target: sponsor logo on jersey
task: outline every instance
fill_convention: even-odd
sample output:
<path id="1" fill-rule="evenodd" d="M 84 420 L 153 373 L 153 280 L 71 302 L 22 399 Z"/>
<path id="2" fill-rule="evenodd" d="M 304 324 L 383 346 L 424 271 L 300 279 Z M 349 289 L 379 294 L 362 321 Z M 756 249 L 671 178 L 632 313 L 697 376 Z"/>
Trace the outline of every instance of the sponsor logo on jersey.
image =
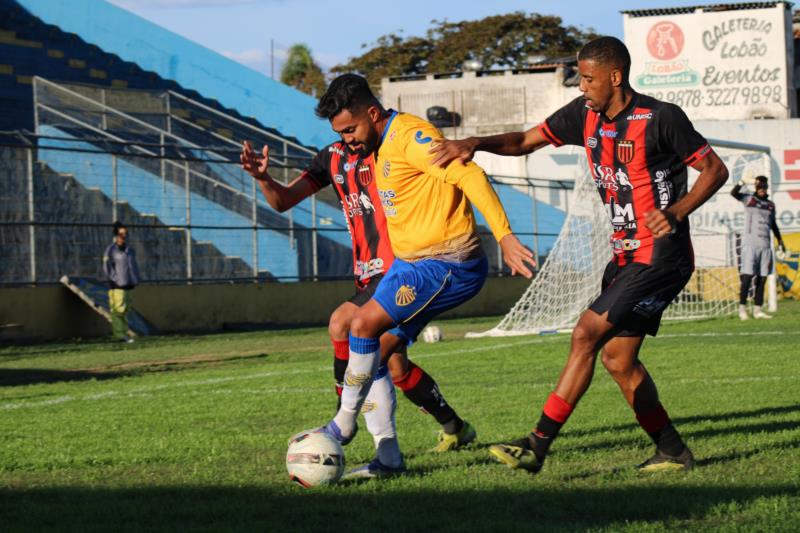
<path id="1" fill-rule="evenodd" d="M 402 285 L 397 291 L 395 295 L 395 301 L 398 306 L 406 306 L 410 304 L 415 301 L 416 297 L 416 292 L 414 287 L 407 285 Z"/>
<path id="2" fill-rule="evenodd" d="M 349 172 L 351 170 L 355 167 L 355 164 L 353 163 L 348 162 L 344 164 L 344 170 L 345 172 Z"/>
<path id="3" fill-rule="evenodd" d="M 657 169 L 655 173 L 656 181 L 658 181 L 666 179 L 671 173 L 671 169 L 667 168 L 665 169 Z"/>
<path id="4" fill-rule="evenodd" d="M 334 179 L 335 183 L 339 184 L 343 184 L 345 180 L 344 179 L 343 175 L 339 174 L 334 175 Z"/>
<path id="5" fill-rule="evenodd" d="M 333 145 L 329 147 L 329 152 L 335 153 L 340 156 L 344 156 L 345 152 L 340 148 L 334 145 Z"/>
<path id="6" fill-rule="evenodd" d="M 594 149 L 597 145 L 598 140 L 594 137 L 588 137 L 586 141 L 586 145 L 590 148 Z"/>
<path id="7" fill-rule="evenodd" d="M 630 251 L 638 249 L 641 245 L 640 240 L 636 239 L 613 239 L 612 241 L 613 249 L 615 254 L 620 254 L 626 251 Z"/>
<path id="8" fill-rule="evenodd" d="M 627 174 L 622 169 L 598 164 L 593 164 L 594 181 L 598 189 L 604 189 L 616 191 L 621 188 L 634 189 Z"/>
<path id="9" fill-rule="evenodd" d="M 421 144 L 425 144 L 429 143 L 433 140 L 432 137 L 428 136 L 422 136 L 424 135 L 422 131 L 423 130 L 418 130 L 415 134 L 414 138 L 417 143 Z"/>
<path id="10" fill-rule="evenodd" d="M 629 121 L 648 120 L 652 118 L 652 112 L 647 112 L 649 113 L 633 113 L 635 114 L 628 115 L 626 119 Z"/>
<path id="11" fill-rule="evenodd" d="M 363 413 L 368 413 L 373 411 L 378 408 L 377 407 L 377 403 L 367 400 L 366 400 L 362 406 L 361 411 Z"/>
<path id="12" fill-rule="evenodd" d="M 363 186 L 367 186 L 371 182 L 373 177 L 372 172 L 372 167 L 369 165 L 363 165 L 358 167 L 357 174 L 359 183 Z"/>
<path id="13" fill-rule="evenodd" d="M 395 190 L 379 190 L 379 196 L 384 210 L 384 214 L 389 217 L 394 216 L 397 214 L 396 208 L 394 206 L 393 200 L 396 196 Z"/>
<path id="14" fill-rule="evenodd" d="M 619 162 L 624 164 L 628 163 L 632 161 L 634 157 L 635 148 L 635 144 L 633 140 L 621 140 L 617 142 L 616 151 L 617 158 Z"/>
<path id="15" fill-rule="evenodd" d="M 658 203 L 659 209 L 663 209 L 669 206 L 672 195 L 672 183 L 662 180 L 656 180 L 657 188 Z"/>
<path id="16" fill-rule="evenodd" d="M 395 138 L 397 133 L 397 130 L 393 130 L 388 139 L 388 142 L 392 142 Z"/>
<path id="17" fill-rule="evenodd" d="M 606 206 L 608 215 L 611 220 L 614 231 L 619 231 L 625 229 L 637 229 L 636 221 L 632 204 L 628 203 L 624 204 L 618 204 L 612 196 Z"/>
<path id="18" fill-rule="evenodd" d="M 612 138 L 616 138 L 618 134 L 619 133 L 615 130 L 610 130 L 600 129 L 598 133 L 601 137 Z"/>
<path id="19" fill-rule="evenodd" d="M 387 178 L 389 177 L 391 169 L 391 166 L 390 161 L 386 161 L 383 166 L 383 176 Z"/>
<path id="20" fill-rule="evenodd" d="M 366 210 L 370 210 L 374 211 L 375 209 L 369 197 L 366 193 L 362 191 L 359 197 L 360 202 L 364 209 Z"/>
<path id="21" fill-rule="evenodd" d="M 360 280 L 368 279 L 385 272 L 383 258 L 377 257 L 366 262 L 358 260 L 356 262 L 355 271 L 355 275 Z"/>

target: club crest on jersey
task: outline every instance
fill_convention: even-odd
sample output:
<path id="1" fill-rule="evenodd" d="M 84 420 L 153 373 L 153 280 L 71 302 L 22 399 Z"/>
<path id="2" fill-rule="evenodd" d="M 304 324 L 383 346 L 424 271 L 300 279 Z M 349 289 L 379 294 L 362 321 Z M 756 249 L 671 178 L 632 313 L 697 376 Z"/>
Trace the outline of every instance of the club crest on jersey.
<path id="1" fill-rule="evenodd" d="M 402 285 L 397 291 L 395 295 L 395 301 L 398 306 L 406 306 L 410 304 L 415 301 L 416 297 L 416 292 L 414 287 L 406 285 Z"/>
<path id="2" fill-rule="evenodd" d="M 391 169 L 391 166 L 390 161 L 386 161 L 383 166 L 383 176 L 387 178 L 389 177 Z"/>
<path id="3" fill-rule="evenodd" d="M 373 177 L 372 172 L 372 168 L 368 165 L 363 165 L 358 167 L 357 174 L 359 183 L 364 186 L 367 186 L 371 182 Z"/>
<path id="4" fill-rule="evenodd" d="M 630 140 L 621 140 L 617 142 L 616 151 L 617 160 L 622 164 L 626 164 L 632 161 L 634 157 L 635 145 L 634 141 Z"/>

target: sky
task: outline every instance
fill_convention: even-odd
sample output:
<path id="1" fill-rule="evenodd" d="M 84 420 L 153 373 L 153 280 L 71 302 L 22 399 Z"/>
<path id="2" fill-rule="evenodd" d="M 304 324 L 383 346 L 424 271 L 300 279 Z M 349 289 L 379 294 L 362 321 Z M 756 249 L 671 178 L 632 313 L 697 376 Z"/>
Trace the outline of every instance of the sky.
<path id="1" fill-rule="evenodd" d="M 363 53 L 362 44 L 372 43 L 382 35 L 399 32 L 406 36 L 423 35 L 433 19 L 454 21 L 479 19 L 487 16 L 521 11 L 560 16 L 565 24 L 623 38 L 622 10 L 709 4 L 714 2 L 671 0 L 541 0 L 496 0 L 492 2 L 455 0 L 374 0 L 370 2 L 355 0 L 337 3 L 327 0 L 109 0 L 115 4 L 171 31 L 268 75 L 272 69 L 270 49 L 275 49 L 277 75 L 286 48 L 295 43 L 307 43 L 319 65 L 326 69 Z"/>

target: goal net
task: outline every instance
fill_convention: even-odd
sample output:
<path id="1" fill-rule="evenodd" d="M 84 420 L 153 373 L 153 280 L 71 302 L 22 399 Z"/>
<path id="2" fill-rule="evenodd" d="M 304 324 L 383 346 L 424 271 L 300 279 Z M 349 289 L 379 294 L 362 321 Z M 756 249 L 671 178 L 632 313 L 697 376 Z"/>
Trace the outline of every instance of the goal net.
<path id="1" fill-rule="evenodd" d="M 487 332 L 467 333 L 467 337 L 523 335 L 571 330 L 580 315 L 600 293 L 600 281 L 605 267 L 613 255 L 610 242 L 611 225 L 587 165 L 585 156 L 581 155 L 569 210 L 559 235 L 540 270 L 524 294 L 497 326 Z M 665 312 L 664 319 L 694 319 L 733 314 L 738 304 L 738 239 L 735 214 L 743 210 L 728 194 L 732 184 L 742 180 L 751 184 L 757 175 L 770 176 L 769 148 L 723 141 L 712 141 L 712 146 L 729 168 L 729 181 L 712 199 L 694 213 L 690 219 L 696 269 L 690 281 Z M 698 173 L 689 168 L 689 187 L 693 185 Z"/>

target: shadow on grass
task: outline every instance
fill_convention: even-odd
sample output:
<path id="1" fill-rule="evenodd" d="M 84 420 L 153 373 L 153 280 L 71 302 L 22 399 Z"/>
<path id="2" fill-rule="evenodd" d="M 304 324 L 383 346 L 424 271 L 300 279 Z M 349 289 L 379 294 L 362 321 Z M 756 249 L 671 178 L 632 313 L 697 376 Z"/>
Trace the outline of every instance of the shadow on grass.
<path id="1" fill-rule="evenodd" d="M 374 492 L 364 493 L 351 486 L 319 491 L 248 488 L 156 488 L 103 490 L 62 488 L 27 490 L 0 489 L 0 505 L 5 531 L 73 530 L 154 531 L 298 531 L 418 531 L 457 530 L 482 531 L 599 529 L 638 522 L 676 523 L 674 521 L 720 520 L 715 513 L 720 506 L 735 502 L 740 506 L 765 498 L 797 498 L 797 488 L 793 486 L 678 486 L 569 489 L 541 488 L 532 483 L 530 488 L 491 490 L 401 490 L 384 488 L 378 483 Z"/>
<path id="2" fill-rule="evenodd" d="M 673 417 L 672 419 L 675 425 L 680 430 L 681 425 L 694 423 L 728 421 L 745 418 L 755 418 L 765 416 L 787 414 L 796 412 L 800 413 L 800 404 L 791 404 L 789 405 L 768 407 L 750 410 L 733 411 L 725 413 L 703 414 L 681 417 Z M 602 433 L 612 432 L 631 431 L 639 429 L 639 425 L 633 422 L 588 429 L 565 427 L 563 434 L 568 434 L 573 437 L 579 437 Z M 626 407 L 620 406 L 620 409 L 626 409 Z M 633 412 L 631 411 L 631 417 L 633 417 Z"/>
<path id="3" fill-rule="evenodd" d="M 25 368 L 18 368 L 14 369 L 0 368 L 0 387 L 16 386 L 43 383 L 82 381 L 94 379 L 101 380 L 116 379 L 130 374 L 122 372 L 111 372 L 107 371 L 97 372 L 82 370 L 33 369 Z"/>

